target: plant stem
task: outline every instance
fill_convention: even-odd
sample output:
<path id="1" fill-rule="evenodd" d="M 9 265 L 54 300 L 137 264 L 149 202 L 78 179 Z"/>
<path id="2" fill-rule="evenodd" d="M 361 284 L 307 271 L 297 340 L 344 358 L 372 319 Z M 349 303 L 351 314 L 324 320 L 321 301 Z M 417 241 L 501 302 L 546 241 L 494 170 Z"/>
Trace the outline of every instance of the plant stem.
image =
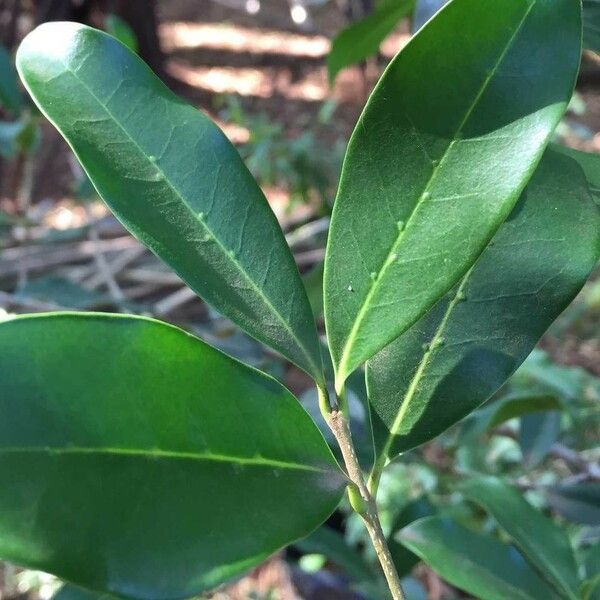
<path id="1" fill-rule="evenodd" d="M 356 511 L 360 514 L 370 537 L 383 571 L 392 596 L 393 600 L 405 600 L 400 581 L 382 530 L 375 500 L 370 493 L 365 482 L 355 451 L 348 422 L 342 411 L 332 409 L 326 416 L 327 422 L 340 447 L 349 478 L 362 499 L 359 509 L 356 502 L 351 502 Z"/>

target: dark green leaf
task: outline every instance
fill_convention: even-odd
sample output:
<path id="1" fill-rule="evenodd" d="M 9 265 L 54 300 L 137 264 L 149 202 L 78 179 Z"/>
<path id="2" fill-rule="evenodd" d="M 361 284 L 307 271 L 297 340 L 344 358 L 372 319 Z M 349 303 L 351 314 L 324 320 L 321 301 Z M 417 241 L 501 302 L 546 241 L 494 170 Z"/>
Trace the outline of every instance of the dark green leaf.
<path id="1" fill-rule="evenodd" d="M 138 41 L 135 34 L 127 22 L 118 16 L 110 12 L 105 19 L 105 26 L 107 32 L 118 40 L 133 52 L 138 52 Z"/>
<path id="2" fill-rule="evenodd" d="M 403 530 L 400 535 L 401 541 L 412 551 L 418 555 L 446 580 L 482 600 L 551 600 L 557 597 L 530 567 L 515 548 L 501 543 L 493 537 L 476 533 L 449 519 L 437 517 L 430 517 L 417 521 Z"/>
<path id="3" fill-rule="evenodd" d="M 600 255 L 600 212 L 590 197 L 582 172 L 570 158 L 548 151 L 513 213 L 500 229 L 475 266 L 463 279 L 461 283 L 412 328 L 368 363 L 367 375 L 374 433 L 380 466 L 399 453 L 430 440 L 467 415 L 499 389 L 531 351 L 543 333 L 578 293 Z"/>
<path id="4" fill-rule="evenodd" d="M 559 399 L 554 395 L 546 393 L 518 392 L 490 403 L 474 413 L 464 424 L 461 433 L 461 442 L 474 441 L 490 429 L 510 420 L 534 413 L 551 410 L 557 411 L 562 409 L 562 405 Z"/>
<path id="5" fill-rule="evenodd" d="M 52 598 L 52 600 L 119 600 L 118 596 L 90 591 L 71 584 L 64 584 Z"/>
<path id="6" fill-rule="evenodd" d="M 315 553 L 322 554 L 343 569 L 350 578 L 357 582 L 364 582 L 373 581 L 375 577 L 374 573 L 359 552 L 355 549 L 348 545 L 341 534 L 329 527 L 323 526 L 312 533 L 311 535 L 295 544 L 302 552 L 314 554 Z"/>
<path id="7" fill-rule="evenodd" d="M 550 487 L 545 489 L 545 494 L 546 500 L 552 508 L 565 518 L 573 522 L 595 526 L 600 525 L 600 482 L 588 482 L 569 485 L 561 485 Z"/>
<path id="8" fill-rule="evenodd" d="M 17 290 L 15 294 L 16 298 L 27 299 L 31 298 L 63 308 L 81 310 L 90 310 L 94 308 L 111 302 L 106 293 L 96 290 L 90 290 L 70 280 L 55 276 L 39 277 L 27 282 Z"/>
<path id="9" fill-rule="evenodd" d="M 584 592 L 582 595 L 582 600 L 600 600 L 600 542 L 598 542 L 588 549 L 585 554 L 585 561 L 584 565 L 585 569 L 585 581 L 582 587 Z"/>
<path id="10" fill-rule="evenodd" d="M 568 538 L 556 524 L 530 505 L 517 490 L 492 477 L 467 480 L 460 488 L 466 497 L 479 504 L 492 515 L 499 524 L 509 535 L 520 549 L 526 559 L 555 590 L 563 598 L 577 599 L 578 575 L 573 550 Z"/>
<path id="11" fill-rule="evenodd" d="M 332 43 L 332 47 L 327 59 L 328 72 L 330 83 L 334 82 L 338 73 L 345 68 L 377 53 L 382 42 L 393 30 L 401 19 L 407 16 L 414 8 L 415 0 L 388 0 L 378 5 L 374 13 L 365 18 L 352 24 L 337 34 Z"/>
<path id="12" fill-rule="evenodd" d="M 392 528 L 392 533 L 391 538 L 388 543 L 394 564 L 400 577 L 404 577 L 410 573 L 413 568 L 419 561 L 419 557 L 409 550 L 396 539 L 398 532 L 406 527 L 416 520 L 433 515 L 437 512 L 435 508 L 425 496 L 409 503 L 399 514 L 394 521 Z"/>
<path id="13" fill-rule="evenodd" d="M 18 120 L 20 121 L 0 121 L 0 156 L 6 158 L 12 158 L 18 153 L 18 140 L 25 128 L 25 122 Z"/>
<path id="14" fill-rule="evenodd" d="M 591 193 L 600 194 L 600 154 L 585 152 L 577 150 L 556 144 L 552 144 L 552 148 L 576 160 L 585 173 Z"/>
<path id="15" fill-rule="evenodd" d="M 311 307 L 315 316 L 320 317 L 323 311 L 323 281 L 324 263 L 319 261 L 308 273 L 304 274 L 302 278 Z"/>
<path id="16" fill-rule="evenodd" d="M 600 53 L 600 0 L 583 0 L 583 42 L 584 48 Z"/>
<path id="17" fill-rule="evenodd" d="M 11 57 L 4 47 L 0 45 L 0 106 L 9 110 L 15 114 L 19 114 L 21 107 L 21 95 L 18 86 L 17 74 L 14 67 L 13 62 Z"/>
<path id="18" fill-rule="evenodd" d="M 572 92 L 580 56 L 581 14 L 575 0 L 452 0 L 428 23 L 389 65 L 370 98 L 350 141 L 332 217 L 325 264 L 325 312 L 327 331 L 336 370 L 336 387 L 339 391 L 348 374 L 410 327 L 466 273 L 510 212 L 531 175 L 552 132 L 564 112 Z"/>
<path id="19" fill-rule="evenodd" d="M 529 469 L 536 467 L 544 460 L 553 445 L 559 437 L 561 416 L 559 412 L 553 411 L 526 415 L 521 419 L 519 434 L 519 442 L 523 456 L 524 466 Z"/>
<path id="20" fill-rule="evenodd" d="M 321 361 L 314 321 L 297 268 L 275 217 L 266 200 L 230 142 L 208 118 L 172 94 L 136 55 L 105 33 L 74 23 L 48 23 L 37 28 L 23 41 L 17 55 L 18 69 L 26 86 L 40 108 L 66 138 L 100 194 L 126 227 L 167 263 L 205 300 L 256 338 L 272 346 L 316 378 L 322 379 Z"/>
<path id="21" fill-rule="evenodd" d="M 173 326 L 141 318 L 79 313 L 22 317 L 0 324 L 0 531 L 0 558 L 42 570 L 94 590 L 148 600 L 189 597 L 247 570 L 281 547 L 311 532 L 335 509 L 341 497 L 345 479 L 318 429 L 294 397 L 275 380 L 234 360 Z"/>

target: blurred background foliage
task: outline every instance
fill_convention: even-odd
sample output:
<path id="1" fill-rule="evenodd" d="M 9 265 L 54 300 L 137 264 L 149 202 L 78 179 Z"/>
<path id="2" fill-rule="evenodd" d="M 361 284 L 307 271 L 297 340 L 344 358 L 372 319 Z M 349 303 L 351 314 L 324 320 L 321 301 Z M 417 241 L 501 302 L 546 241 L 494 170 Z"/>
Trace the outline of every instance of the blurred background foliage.
<path id="1" fill-rule="evenodd" d="M 72 18 L 104 29 L 135 50 L 183 97 L 211 115 L 230 137 L 266 193 L 293 250 L 322 332 L 322 263 L 330 214 L 345 146 L 364 101 L 385 64 L 442 3 L 437 0 L 0 0 L 0 319 L 19 313 L 58 310 L 124 311 L 153 316 L 178 323 L 224 351 L 272 373 L 292 389 L 319 422 L 315 395 L 306 376 L 255 342 L 199 300 L 182 282 L 132 239 L 106 209 L 67 147 L 31 104 L 17 80 L 12 58 L 19 40 L 39 22 Z M 576 301 L 557 321 L 519 371 L 486 405 L 431 443 L 405 454 L 384 475 L 379 493 L 383 522 L 409 599 L 510 598 L 509 590 L 490 597 L 484 584 L 490 578 L 510 590 L 510 570 L 530 555 L 509 523 L 525 519 L 529 508 L 541 519 L 540 536 L 558 530 L 575 552 L 582 599 L 600 599 L 600 300 L 600 279 L 596 272 Z M 363 527 L 345 505 L 319 530 L 236 583 L 209 596 L 216 599 L 376 599 L 385 597 Z M 600 151 L 600 6 L 599 0 L 584 0 L 586 50 L 575 97 L 556 134 L 558 142 L 588 151 Z M 61 585 L 50 576 L 5 565 L 0 568 L 0 600 L 49 599 Z M 359 372 L 349 383 L 351 411 L 362 461 L 368 466 L 371 452 L 363 376 Z M 480 480 L 507 500 L 502 510 L 481 501 L 475 488 Z M 442 550 L 425 564 L 417 554 L 433 542 L 444 542 Z M 507 515 L 511 490 L 517 489 L 523 514 Z M 470 564 L 472 582 L 466 586 L 452 560 Z M 86 600 L 64 597 L 82 593 L 63 588 L 60 600 Z M 485 555 L 498 557 L 495 564 L 487 565 Z"/>

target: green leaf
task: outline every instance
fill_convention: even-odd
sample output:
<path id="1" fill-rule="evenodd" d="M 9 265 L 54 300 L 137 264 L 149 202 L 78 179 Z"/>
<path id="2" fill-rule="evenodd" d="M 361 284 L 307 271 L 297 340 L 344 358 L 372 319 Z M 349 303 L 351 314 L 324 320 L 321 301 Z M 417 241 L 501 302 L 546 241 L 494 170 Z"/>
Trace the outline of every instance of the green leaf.
<path id="1" fill-rule="evenodd" d="M 540 464 L 548 454 L 552 446 L 557 440 L 560 434 L 561 416 L 559 412 L 555 411 L 550 411 L 542 413 L 525 415 L 521 420 L 519 434 L 519 440 L 525 468 L 530 469 L 534 468 Z"/>
<path id="2" fill-rule="evenodd" d="M 600 213 L 590 197 L 583 174 L 571 159 L 548 151 L 518 204 L 473 268 L 455 289 L 409 330 L 368 363 L 367 378 L 374 434 L 380 466 L 398 454 L 432 439 L 467 415 L 499 389 L 531 351 L 543 333 L 579 292 L 600 254 Z"/>
<path id="3" fill-rule="evenodd" d="M 113 595 L 95 592 L 81 588 L 71 584 L 64 584 L 52 598 L 52 600 L 119 600 L 119 597 Z"/>
<path id="4" fill-rule="evenodd" d="M 600 0 L 583 0 L 583 47 L 600 54 Z"/>
<path id="5" fill-rule="evenodd" d="M 526 559 L 557 592 L 563 598 L 577 599 L 578 576 L 574 553 L 568 538 L 556 524 L 530 505 L 517 490 L 492 477 L 467 480 L 460 488 L 466 497 L 480 505 L 492 515 L 520 549 Z"/>
<path id="6" fill-rule="evenodd" d="M 562 405 L 559 399 L 554 395 L 546 393 L 522 392 L 517 392 L 488 404 L 476 412 L 467 420 L 462 428 L 460 442 L 464 443 L 473 442 L 483 435 L 486 431 L 510 420 L 528 415 L 550 410 L 555 411 L 562 410 Z"/>
<path id="7" fill-rule="evenodd" d="M 308 537 L 296 543 L 295 546 L 305 553 L 316 554 L 322 554 L 344 570 L 347 575 L 354 581 L 359 583 L 364 582 L 372 582 L 375 578 L 375 574 L 359 552 L 355 549 L 348 545 L 341 534 L 329 527 L 323 526 L 315 531 Z"/>
<path id="8" fill-rule="evenodd" d="M 134 32 L 126 21 L 125 21 L 116 14 L 110 13 L 105 17 L 105 23 L 106 31 L 133 52 L 138 52 L 138 41 Z"/>
<path id="9" fill-rule="evenodd" d="M 393 562 L 400 577 L 406 577 L 419 561 L 419 557 L 409 550 L 397 540 L 397 533 L 416 520 L 433 515 L 437 512 L 436 507 L 432 505 L 425 496 L 413 501 L 406 505 L 393 522 L 391 539 L 388 542 L 390 552 L 392 556 Z"/>
<path id="10" fill-rule="evenodd" d="M 190 597 L 249 569 L 282 547 L 311 532 L 337 507 L 346 481 L 321 434 L 295 398 L 275 380 L 240 363 L 174 327 L 148 319 L 87 313 L 59 313 L 19 318 L 0 324 L 0 502 L 0 558 L 32 568 L 43 570 L 93 590 L 147 600 Z"/>
<path id="11" fill-rule="evenodd" d="M 21 109 L 21 95 L 18 86 L 17 74 L 13 65 L 12 58 L 4 47 L 0 45 L 0 106 L 9 110 L 15 114 L 19 113 Z"/>
<path id="12" fill-rule="evenodd" d="M 600 542 L 598 542 L 588 549 L 585 554 L 585 576 L 586 578 L 582 587 L 582 600 L 600 600 Z"/>
<path id="13" fill-rule="evenodd" d="M 544 490 L 546 500 L 553 509 L 565 518 L 575 523 L 579 523 L 593 526 L 597 526 L 600 522 L 600 482 L 586 482 L 576 484 L 552 486 Z"/>
<path id="14" fill-rule="evenodd" d="M 337 34 L 332 43 L 331 49 L 327 59 L 328 74 L 330 83 L 333 84 L 337 75 L 340 71 L 377 53 L 382 42 L 394 29 L 400 20 L 410 14 L 414 7 L 416 0 L 388 0 L 379 5 L 373 13 L 365 18 L 350 25 Z"/>
<path id="15" fill-rule="evenodd" d="M 401 541 L 412 551 L 418 555 L 447 581 L 481 600 L 551 600 L 557 597 L 530 567 L 514 547 L 503 544 L 491 536 L 476 533 L 449 519 L 438 517 L 429 517 L 417 521 L 403 530 L 400 535 Z"/>
<path id="16" fill-rule="evenodd" d="M 314 315 L 318 317 L 322 315 L 323 309 L 323 281 L 324 263 L 319 261 L 311 270 L 304 274 L 302 278 L 311 307 Z"/>
<path id="17" fill-rule="evenodd" d="M 274 214 L 231 143 L 210 119 L 172 94 L 136 55 L 105 33 L 75 23 L 50 23 L 40 26 L 25 38 L 17 53 L 17 65 L 23 81 L 39 107 L 69 142 L 99 193 L 123 224 L 182 277 L 187 284 L 211 305 L 263 343 L 267 343 L 320 381 L 322 377 L 321 359 L 313 316 L 296 266 Z"/>
<path id="18" fill-rule="evenodd" d="M 557 151 L 570 157 L 576 160 L 585 173 L 591 192 L 596 195 L 600 194 L 600 154 L 585 152 L 577 150 L 556 144 L 552 144 L 552 148 Z"/>
<path id="19" fill-rule="evenodd" d="M 347 375 L 410 327 L 466 273 L 513 207 L 533 171 L 571 96 L 580 58 L 581 12 L 576 0 L 452 0 L 428 23 L 389 65 L 370 98 L 350 140 L 331 223 L 325 263 L 325 312 L 327 331 L 336 370 L 336 389 L 340 390 Z"/>

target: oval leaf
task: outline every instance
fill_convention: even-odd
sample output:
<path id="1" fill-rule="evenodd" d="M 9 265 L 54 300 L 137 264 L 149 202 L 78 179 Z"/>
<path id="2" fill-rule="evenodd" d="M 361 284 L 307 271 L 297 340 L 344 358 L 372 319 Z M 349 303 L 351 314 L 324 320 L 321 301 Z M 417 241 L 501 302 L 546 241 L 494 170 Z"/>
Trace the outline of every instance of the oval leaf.
<path id="1" fill-rule="evenodd" d="M 22 42 L 17 55 L 18 70 L 27 88 L 42 111 L 66 138 L 103 199 L 129 230 L 176 271 L 207 302 L 259 340 L 275 348 L 318 380 L 322 380 L 321 360 L 314 320 L 298 271 L 273 212 L 233 146 L 210 119 L 172 94 L 137 56 L 107 34 L 75 23 L 48 23 L 37 28 Z"/>
<path id="2" fill-rule="evenodd" d="M 564 112 L 572 91 L 580 59 L 581 17 L 579 3 L 573 0 L 454 0 L 445 6 L 392 61 L 372 94 L 352 136 L 347 153 L 332 218 L 325 265 L 325 311 L 327 330 L 336 369 L 336 387 L 340 390 L 348 374 L 411 326 L 465 274 L 510 212 L 531 175 L 552 132 Z"/>
<path id="3" fill-rule="evenodd" d="M 520 492 L 493 477 L 486 477 L 477 479 L 471 479 L 461 486 L 461 490 L 467 498 L 483 506 L 509 535 L 520 549 L 527 560 L 561 597 L 577 600 L 578 578 L 576 561 L 568 537 L 554 522 L 535 509 L 525 500 Z"/>
<path id="4" fill-rule="evenodd" d="M 591 199 L 583 173 L 570 158 L 548 151 L 518 204 L 474 267 L 463 279 L 460 284 L 415 325 L 368 363 L 367 379 L 379 468 L 398 454 L 432 439 L 470 413 L 496 391 L 527 357 L 541 336 L 581 289 L 600 255 L 600 211 Z"/>
<path id="5" fill-rule="evenodd" d="M 530 567 L 514 547 L 503 544 L 491 536 L 479 534 L 468 529 L 450 519 L 438 517 L 429 517 L 417 521 L 401 531 L 400 538 L 405 546 L 420 557 L 445 579 L 452 584 L 482 600 L 554 600 L 558 597 Z"/>
<path id="6" fill-rule="evenodd" d="M 285 545 L 311 532 L 337 507 L 346 481 L 322 436 L 295 398 L 275 380 L 234 360 L 175 327 L 142 318 L 66 313 L 20 318 L 0 324 L 0 526 L 0 558 L 46 571 L 90 589 L 146 600 L 189 597 L 245 571 Z"/>

